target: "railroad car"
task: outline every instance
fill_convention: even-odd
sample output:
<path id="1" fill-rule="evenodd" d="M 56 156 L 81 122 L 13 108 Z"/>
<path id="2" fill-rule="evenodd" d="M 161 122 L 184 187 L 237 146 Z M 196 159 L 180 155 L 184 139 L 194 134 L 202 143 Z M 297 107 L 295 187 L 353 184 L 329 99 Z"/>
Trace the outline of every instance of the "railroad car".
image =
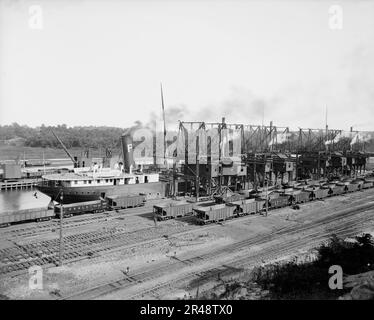
<path id="1" fill-rule="evenodd" d="M 216 201 L 224 203 L 217 204 L 210 201 L 204 202 L 176 202 L 166 205 L 160 205 L 154 206 L 154 212 L 158 219 L 162 220 L 194 214 L 195 213 L 199 222 L 204 223 L 215 222 L 245 215 L 259 213 L 265 210 L 266 196 L 266 192 L 262 189 L 255 198 L 247 198 L 249 193 L 243 194 L 237 194 L 227 197 L 216 197 Z M 339 195 L 349 192 L 353 192 L 374 187 L 374 179 L 371 175 L 358 179 L 345 179 L 342 181 L 325 182 L 307 181 L 307 184 L 295 184 L 296 188 L 288 188 L 282 190 L 268 189 L 268 201 L 269 209 L 281 208 L 294 203 L 302 203 L 313 200 L 319 199 L 323 199 L 329 196 Z M 146 202 L 145 195 L 114 196 L 101 200 L 69 204 L 63 205 L 64 217 L 80 214 L 87 213 L 101 212 L 110 209 L 127 208 L 141 206 Z M 54 217 L 60 217 L 60 206 L 56 205 L 54 210 L 43 208 L 24 210 L 13 212 L 5 212 L 0 215 L 0 227 L 8 226 L 13 223 L 19 222 L 38 221 L 48 220 Z"/>
<path id="2" fill-rule="evenodd" d="M 70 216 L 86 213 L 94 213 L 106 211 L 107 205 L 106 201 L 102 200 L 95 200 L 93 201 L 84 202 L 68 204 L 63 205 L 63 217 L 72 217 Z M 61 212 L 61 208 L 58 204 L 56 207 L 55 205 L 55 213 L 57 217 L 60 217 Z"/>
<path id="3" fill-rule="evenodd" d="M 270 202 L 270 200 L 274 200 L 284 196 L 285 193 L 283 191 L 279 190 L 277 191 L 271 191 L 266 195 L 266 192 L 257 193 L 254 198 L 259 201 L 262 200 L 264 203 L 265 204 L 266 197 Z M 275 200 L 274 202 L 276 202 Z"/>
<path id="4" fill-rule="evenodd" d="M 280 196 L 280 190 L 269 189 L 268 192 L 267 192 L 263 190 L 259 191 L 256 193 L 252 196 L 258 199 L 266 199 L 266 195 L 268 198 L 269 199 L 276 198 Z"/>
<path id="5" fill-rule="evenodd" d="M 191 215 L 193 212 L 193 207 L 195 207 L 196 206 L 192 203 L 184 202 L 172 202 L 167 204 L 155 205 L 153 207 L 153 212 L 157 219 L 160 220 L 172 219 L 173 218 L 182 217 L 187 215 Z"/>
<path id="6" fill-rule="evenodd" d="M 288 196 L 278 196 L 280 197 L 270 199 L 268 202 L 269 202 L 269 209 L 280 208 L 287 206 L 290 204 L 290 197 Z"/>
<path id="7" fill-rule="evenodd" d="M 344 186 L 336 185 L 332 187 L 329 191 L 329 195 L 332 196 L 340 195 L 344 193 L 345 193 L 345 188 Z"/>
<path id="8" fill-rule="evenodd" d="M 351 184 L 347 184 L 345 187 L 345 191 L 349 193 L 357 191 L 361 190 L 360 189 L 360 184 L 356 183 L 349 183 Z"/>
<path id="9" fill-rule="evenodd" d="M 290 203 L 294 204 L 298 204 L 307 202 L 311 200 L 311 198 L 312 192 L 302 191 L 302 192 L 291 194 L 289 199 Z"/>
<path id="10" fill-rule="evenodd" d="M 259 201 L 254 200 L 256 199 L 246 199 L 241 202 L 240 207 L 245 215 L 250 214 L 254 214 L 258 212 L 259 208 L 258 203 Z M 262 203 L 262 207 L 263 205 L 265 203 Z M 260 202 L 261 204 L 261 201 Z"/>
<path id="11" fill-rule="evenodd" d="M 193 209 L 196 214 L 197 221 L 201 224 L 211 223 L 216 222 L 222 221 L 233 218 L 234 216 L 234 212 L 237 206 L 222 204 L 216 204 L 216 205 L 204 207 L 197 207 L 193 208 Z"/>
<path id="12" fill-rule="evenodd" d="M 234 217 L 238 217 L 243 216 L 246 214 L 243 212 L 242 201 L 244 200 L 237 200 L 239 201 L 234 201 L 227 204 L 229 206 L 234 206 L 235 208 L 233 213 Z"/>
<path id="13" fill-rule="evenodd" d="M 329 189 L 319 189 L 312 191 L 312 199 L 314 200 L 319 199 L 323 199 L 329 196 Z"/>
<path id="14" fill-rule="evenodd" d="M 361 188 L 364 182 L 364 178 L 358 178 L 354 180 L 350 183 L 354 184 L 358 184 L 360 187 Z"/>
<path id="15" fill-rule="evenodd" d="M 109 210 L 110 209 L 118 209 L 131 208 L 135 207 L 144 206 L 146 199 L 145 195 L 128 195 L 126 196 L 111 196 L 106 198 Z"/>
<path id="16" fill-rule="evenodd" d="M 215 196 L 214 198 L 217 204 L 228 203 L 236 201 L 244 200 L 246 197 L 246 195 L 244 194 L 232 194 L 234 195 L 226 196 Z"/>
<path id="17" fill-rule="evenodd" d="M 53 209 L 41 208 L 27 209 L 14 212 L 6 212 L 1 214 L 0 217 L 0 227 L 5 227 L 10 225 L 13 223 L 31 221 L 44 221 L 52 219 L 55 215 Z"/>
<path id="18" fill-rule="evenodd" d="M 265 205 L 266 201 L 263 199 L 256 199 L 256 213 L 260 213 L 265 210 Z"/>
<path id="19" fill-rule="evenodd" d="M 314 180 L 310 179 L 306 181 L 306 184 L 309 186 L 320 186 L 320 184 L 325 182 L 325 180 Z"/>
<path id="20" fill-rule="evenodd" d="M 253 193 L 254 195 L 255 191 L 254 189 L 244 189 L 240 191 L 239 190 L 239 194 L 244 196 L 245 199 L 250 198 Z"/>
<path id="21" fill-rule="evenodd" d="M 257 202 L 253 197 L 252 199 L 248 199 L 236 201 L 227 204 L 227 205 L 231 205 L 236 207 L 234 211 L 234 216 L 238 217 L 250 214 L 254 214 L 258 212 L 258 209 Z"/>
<path id="22" fill-rule="evenodd" d="M 373 186 L 373 182 L 371 182 L 365 181 L 362 186 L 362 189 L 366 189 L 374 187 Z"/>

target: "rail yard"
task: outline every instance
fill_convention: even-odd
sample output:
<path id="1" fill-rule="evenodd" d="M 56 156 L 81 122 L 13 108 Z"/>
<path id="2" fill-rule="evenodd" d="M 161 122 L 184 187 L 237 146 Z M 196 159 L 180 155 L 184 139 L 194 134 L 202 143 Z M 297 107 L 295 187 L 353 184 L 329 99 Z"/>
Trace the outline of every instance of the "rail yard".
<path id="1" fill-rule="evenodd" d="M 236 316 L 254 311 L 252 300 L 276 300 L 277 308 L 261 308 L 260 315 L 274 310 L 278 317 L 285 305 L 287 317 L 294 312 L 284 300 L 374 300 L 374 72 L 374 1 L 306 1 L 302 4 L 289 1 L 108 1 L 0 1 L 1 40 L 0 60 L 0 301 L 49 300 L 48 304 L 79 300 L 92 300 L 93 307 L 81 309 L 86 315 L 107 300 L 119 300 L 119 315 L 129 318 L 160 318 Z M 318 308 L 304 308 L 310 312 L 322 313 Z M 57 307 L 51 313 L 39 308 L 46 315 L 55 315 Z M 111 305 L 104 313 L 115 310 Z"/>
<path id="2" fill-rule="evenodd" d="M 221 123 L 202 123 L 180 122 L 178 135 L 170 156 L 166 151 L 166 139 L 161 163 L 154 157 L 145 162 L 133 148 L 145 142 L 136 141 L 136 133 L 126 132 L 121 136 L 122 158 L 115 160 L 108 151 L 100 165 L 87 159 L 72 156 L 59 138 L 55 135 L 74 165 L 73 170 L 43 175 L 36 188 L 52 199 L 47 207 L 5 212 L 0 215 L 0 295 L 13 299 L 182 299 L 195 298 L 224 279 L 235 279 L 251 272 L 254 267 L 274 262 L 313 256 L 313 250 L 333 234 L 347 238 L 363 233 L 374 233 L 374 174 L 371 170 L 369 160 L 372 154 L 366 151 L 368 139 L 351 129 L 348 136 L 340 130 L 302 130 L 292 134 L 286 129 L 273 126 L 248 126 L 226 123 L 224 117 Z M 30 283 L 35 267 L 41 272 L 42 286 L 38 290 L 30 289 Z M 20 169 L 8 163 L 4 168 L 6 176 L 15 178 Z"/>
<path id="3" fill-rule="evenodd" d="M 76 299 L 112 299 L 175 298 L 195 295 L 197 289 L 202 290 L 217 281 L 217 277 L 234 277 L 256 265 L 305 252 L 328 237 L 332 233 L 344 236 L 351 236 L 366 231 L 372 232 L 373 224 L 374 198 L 373 187 L 355 192 L 332 196 L 301 204 L 298 211 L 289 206 L 269 211 L 268 216 L 253 214 L 203 226 L 197 223 L 197 216 L 189 215 L 155 223 L 153 216 L 153 206 L 157 206 L 160 200 L 154 200 L 142 207 L 72 217 L 64 221 L 65 243 L 63 254 L 64 266 L 58 266 L 58 221 L 53 220 L 44 222 L 14 225 L 1 230 L 1 293 L 11 298 Z M 43 267 L 44 290 L 28 290 L 28 267 L 38 265 Z"/>

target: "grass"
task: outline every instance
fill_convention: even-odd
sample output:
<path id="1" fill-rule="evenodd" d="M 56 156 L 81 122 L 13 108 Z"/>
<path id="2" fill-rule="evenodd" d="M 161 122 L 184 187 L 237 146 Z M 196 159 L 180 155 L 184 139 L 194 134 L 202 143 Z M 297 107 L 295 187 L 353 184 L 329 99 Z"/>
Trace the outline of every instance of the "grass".
<path id="1" fill-rule="evenodd" d="M 334 235 L 331 236 L 329 242 L 317 248 L 317 259 L 311 262 L 297 263 L 295 260 L 287 262 L 270 264 L 256 268 L 239 280 L 228 279 L 199 296 L 200 299 L 246 299 L 303 300 L 322 300 L 336 299 L 352 290 L 348 287 L 341 290 L 331 290 L 328 285 L 331 274 L 327 273 L 331 265 L 341 265 L 344 275 L 351 275 L 363 273 L 374 270 L 374 242 L 371 234 L 366 234 L 356 237 L 356 242 L 347 242 Z M 240 294 L 243 288 L 244 295 Z"/>
<path id="2" fill-rule="evenodd" d="M 334 235 L 332 235 L 328 244 L 320 246 L 317 250 L 319 255 L 315 261 L 306 263 L 298 264 L 294 262 L 290 262 L 282 264 L 273 264 L 263 267 L 258 268 L 255 273 L 253 280 L 260 285 L 262 289 L 269 290 L 271 299 L 335 299 L 348 291 L 344 290 L 331 290 L 328 286 L 328 282 L 330 275 L 328 272 L 330 266 L 335 265 L 340 265 L 344 273 L 352 275 L 374 270 L 374 243 L 370 234 L 365 234 L 356 238 L 357 242 L 346 242 Z"/>

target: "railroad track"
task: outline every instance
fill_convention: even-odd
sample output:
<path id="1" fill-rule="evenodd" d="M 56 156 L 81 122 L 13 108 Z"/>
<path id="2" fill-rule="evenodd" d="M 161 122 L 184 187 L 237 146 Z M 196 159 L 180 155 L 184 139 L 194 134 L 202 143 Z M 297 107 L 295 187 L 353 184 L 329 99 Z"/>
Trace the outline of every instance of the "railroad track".
<path id="1" fill-rule="evenodd" d="M 185 260 L 176 260 L 171 263 L 146 271 L 132 275 L 132 278 L 124 277 L 74 294 L 64 298 L 69 299 L 91 299 L 106 295 L 115 291 L 132 287 L 137 284 L 140 284 L 159 277 L 164 274 L 171 274 L 179 270 L 186 265 L 196 265 L 217 257 L 242 251 L 252 245 L 259 245 L 273 240 L 277 237 L 288 234 L 290 236 L 297 234 L 301 232 L 315 229 L 335 222 L 345 218 L 345 224 L 349 218 L 350 226 L 357 225 L 357 219 L 356 214 L 365 212 L 374 208 L 374 203 L 369 203 L 355 207 L 343 210 L 333 216 L 324 217 L 318 220 L 303 225 L 287 226 L 276 231 L 271 234 L 261 235 L 232 244 L 213 251 L 204 255 Z M 322 233 L 319 231 L 313 234 L 315 240 L 325 237 L 330 234 L 330 231 Z M 270 257 L 277 249 L 271 249 L 265 253 L 259 253 L 258 257 Z M 158 290 L 176 281 L 174 280 L 169 280 L 156 286 Z M 300 248 L 300 243 L 291 242 L 292 247 L 288 242 L 288 249 Z M 130 297 L 131 298 L 137 297 L 155 289 L 148 289 Z M 193 272 L 186 276 L 193 278 L 203 275 L 199 273 Z M 218 268 L 216 273 L 222 272 L 222 268 Z M 185 273 L 179 281 L 186 279 Z M 344 228 L 336 231 L 341 234 Z M 248 256 L 241 261 L 248 260 Z M 235 264 L 237 267 L 237 259 L 235 259 Z M 212 271 L 207 270 L 209 275 Z M 279 247 L 279 244 L 274 247 Z"/>
<path id="2" fill-rule="evenodd" d="M 80 215 L 64 219 L 63 224 L 63 228 L 68 229 L 76 228 L 96 223 L 112 221 L 124 217 L 136 216 L 136 215 L 152 213 L 152 207 L 137 207 L 139 208 L 124 209 L 116 211 L 106 211 L 102 213 Z M 37 235 L 47 234 L 59 228 L 60 223 L 58 219 L 56 218 L 49 221 L 39 222 L 33 222 L 31 224 L 22 224 L 21 228 L 20 225 L 15 225 L 8 227 L 9 229 L 0 230 L 0 239 L 18 238 Z"/>
<path id="3" fill-rule="evenodd" d="M 181 224 L 173 221 L 167 225 L 161 225 L 156 228 L 154 226 L 128 232 L 125 227 L 111 227 L 104 230 L 98 230 L 64 236 L 64 245 L 63 256 L 64 262 L 68 263 L 87 258 L 91 258 L 107 252 L 112 252 L 118 249 L 134 246 L 143 245 L 149 242 L 167 242 L 168 240 L 162 237 L 165 233 L 169 236 L 189 231 L 197 227 L 187 223 Z M 58 266 L 59 239 L 54 239 L 46 240 L 23 244 L 13 240 L 13 246 L 8 248 L 0 249 L 0 275 L 4 275 L 10 272 L 14 272 L 28 268 L 33 265 L 37 264 L 41 266 L 53 264 Z"/>
<path id="4" fill-rule="evenodd" d="M 170 231 L 170 226 L 162 230 L 163 224 L 160 229 L 151 228 L 128 232 L 124 229 L 118 228 L 113 228 L 103 231 L 93 231 L 72 235 L 65 237 L 65 244 L 63 256 L 64 261 L 68 263 L 98 256 L 99 254 L 103 254 L 138 244 L 142 245 L 148 242 L 157 241 L 161 242 L 166 240 L 159 238 L 164 233 L 171 235 L 176 235 L 197 228 L 200 230 L 215 227 L 215 225 L 210 225 L 201 227 L 190 225 L 183 228 Z M 0 250 L 0 274 L 3 275 L 24 270 L 34 265 L 39 265 L 47 267 L 51 266 L 58 265 L 57 255 L 59 243 L 57 239 L 52 239 L 23 245 L 15 242 L 13 247 Z M 288 225 L 285 229 L 290 233 L 292 227 Z"/>
<path id="5" fill-rule="evenodd" d="M 96 223 L 109 222 L 117 219 L 121 219 L 126 216 L 127 217 L 143 214 L 151 214 L 153 202 L 143 207 L 119 210 L 118 212 L 112 211 L 107 211 L 103 213 L 91 214 L 86 214 L 65 219 L 63 223 L 64 229 L 72 229 Z M 7 240 L 12 239 L 28 237 L 38 235 L 48 234 L 59 228 L 59 220 L 53 218 L 53 220 L 44 222 L 30 223 L 10 226 L 6 229 L 0 229 L 0 240 L 5 239 Z M 346 197 L 344 193 L 341 197 Z M 320 202 L 325 200 L 316 200 Z M 182 220 L 185 218 L 181 218 L 178 220 Z"/>
<path id="6" fill-rule="evenodd" d="M 166 240 L 160 237 L 166 233 L 171 236 L 181 234 L 196 229 L 200 230 L 213 228 L 217 225 L 208 225 L 203 227 L 191 225 L 175 226 L 171 231 L 169 225 L 163 229 L 163 224 L 158 228 L 149 228 L 128 232 L 123 228 L 110 228 L 104 231 L 94 231 L 70 235 L 65 238 L 65 242 L 63 259 L 67 263 L 78 261 L 84 259 L 95 257 L 99 255 L 124 249 L 138 245 L 143 245 L 147 243 L 165 242 Z M 19 272 L 35 265 L 47 267 L 58 265 L 57 255 L 59 243 L 57 239 L 53 239 L 26 244 L 20 244 L 14 241 L 14 246 L 0 250 L 0 274 L 5 275 Z M 278 230 L 273 234 L 278 234 L 284 230 L 284 232 L 291 232 L 293 227 L 298 233 L 301 229 L 296 226 L 288 226 Z M 261 235 L 251 241 L 262 239 L 271 235 Z M 341 215 L 345 215 L 347 211 L 357 210 L 355 209 L 342 210 Z M 87 219 L 85 216 L 84 219 L 78 219 L 78 223 Z M 243 245 L 250 245 L 246 241 Z M 241 247 L 237 243 L 234 247 Z M 230 223 L 236 220 L 224 222 Z M 336 219 L 336 215 L 331 219 Z M 239 219 L 245 220 L 245 217 Z"/>
<path id="7" fill-rule="evenodd" d="M 201 285 L 212 280 L 231 275 L 233 270 L 242 271 L 244 268 L 258 265 L 266 261 L 273 261 L 278 258 L 287 255 L 300 248 L 301 245 L 308 245 L 312 248 L 311 243 L 317 245 L 328 237 L 329 233 L 317 234 L 313 234 L 313 239 L 310 235 L 300 243 L 301 242 L 296 243 L 293 241 L 284 242 L 283 244 L 277 244 L 263 252 L 252 255 L 245 255 L 241 258 L 234 258 L 231 262 L 227 262 L 217 267 L 197 272 L 191 272 L 172 280 L 166 281 L 135 294 L 124 297 L 128 299 L 141 299 L 148 298 L 147 295 L 156 298 L 162 297 L 166 287 L 169 291 L 173 289 L 185 287 L 189 292 Z M 340 236 L 351 236 L 355 235 L 361 231 L 359 227 L 351 227 L 338 228 L 340 229 L 335 233 Z"/>
<path id="8" fill-rule="evenodd" d="M 86 214 L 76 216 L 64 219 L 63 227 L 66 229 L 72 229 L 85 226 L 86 225 L 90 225 L 95 223 L 108 222 L 125 217 L 134 216 L 144 214 L 151 214 L 152 212 L 153 204 L 157 203 L 161 200 L 151 200 L 142 207 L 123 209 L 116 211 L 105 211 L 104 213 Z M 39 222 L 24 223 L 16 225 L 13 225 L 4 229 L 0 229 L 0 240 L 5 239 L 11 239 L 29 237 L 31 236 L 47 234 L 59 228 L 59 219 L 53 219 L 49 221 Z M 353 194 L 354 198 L 359 196 L 360 191 Z M 345 197 L 347 194 L 343 194 L 339 197 Z M 323 199 L 315 201 L 324 201 Z M 183 218 L 179 219 L 183 221 Z"/>

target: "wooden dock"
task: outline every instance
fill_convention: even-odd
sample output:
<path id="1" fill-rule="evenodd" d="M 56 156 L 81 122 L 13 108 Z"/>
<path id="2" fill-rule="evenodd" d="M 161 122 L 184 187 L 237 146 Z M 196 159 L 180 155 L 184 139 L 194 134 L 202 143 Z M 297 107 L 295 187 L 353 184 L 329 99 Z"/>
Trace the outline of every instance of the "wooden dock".
<path id="1" fill-rule="evenodd" d="M 0 191 L 18 190 L 31 189 L 32 189 L 37 186 L 38 182 L 38 179 L 24 179 L 26 180 L 14 181 L 6 181 L 0 182 Z"/>

